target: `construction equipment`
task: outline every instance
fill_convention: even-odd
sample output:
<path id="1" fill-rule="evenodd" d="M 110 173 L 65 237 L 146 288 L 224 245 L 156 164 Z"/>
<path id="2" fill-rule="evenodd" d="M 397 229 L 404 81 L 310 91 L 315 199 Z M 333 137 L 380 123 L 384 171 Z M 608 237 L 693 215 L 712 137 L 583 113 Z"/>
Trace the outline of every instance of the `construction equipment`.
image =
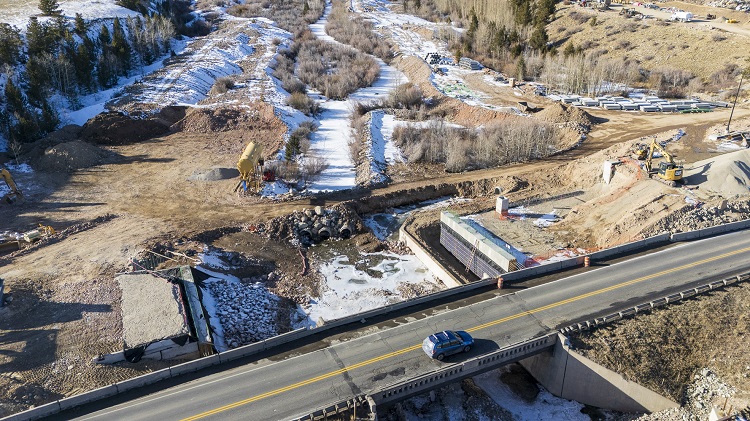
<path id="1" fill-rule="evenodd" d="M 0 167 L 0 177 L 6 184 L 10 188 L 10 192 L 2 196 L 2 203 L 12 204 L 23 200 L 23 196 L 22 192 L 18 189 L 9 171 L 5 167 Z"/>
<path id="2" fill-rule="evenodd" d="M 648 155 L 648 151 L 649 149 L 648 145 L 642 143 L 638 143 L 633 146 L 632 154 L 632 158 L 640 161 L 645 160 Z"/>
<path id="3" fill-rule="evenodd" d="M 246 147 L 237 163 L 237 167 L 240 173 L 240 180 L 238 184 L 235 188 L 235 192 L 241 189 L 246 193 L 249 189 L 256 192 L 260 190 L 260 184 L 262 177 L 262 172 L 263 160 L 261 156 L 262 150 L 262 146 L 258 145 L 251 141 Z"/>
<path id="4" fill-rule="evenodd" d="M 56 232 L 53 227 L 39 224 L 39 227 L 35 229 L 21 233 L 17 233 L 8 231 L 4 232 L 0 232 L 0 252 L 4 253 L 21 249 L 30 245 L 44 238 L 55 234 Z"/>
<path id="5" fill-rule="evenodd" d="M 647 156 L 645 160 L 645 169 L 649 176 L 656 174 L 660 180 L 673 187 L 682 182 L 683 166 L 675 164 L 673 157 L 654 138 L 649 147 Z M 660 162 L 657 170 L 652 169 L 652 161 L 655 151 L 660 151 L 665 160 Z"/>

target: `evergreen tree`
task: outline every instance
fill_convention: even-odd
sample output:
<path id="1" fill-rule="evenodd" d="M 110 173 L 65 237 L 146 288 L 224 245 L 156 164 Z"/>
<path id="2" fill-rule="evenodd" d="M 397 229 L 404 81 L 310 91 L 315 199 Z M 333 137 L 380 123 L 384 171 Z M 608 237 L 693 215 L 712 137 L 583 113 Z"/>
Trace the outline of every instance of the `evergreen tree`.
<path id="1" fill-rule="evenodd" d="M 108 46 L 111 42 L 112 40 L 108 27 L 105 25 L 101 25 L 100 33 L 99 34 L 98 39 L 100 47 L 103 49 Z"/>
<path id="2" fill-rule="evenodd" d="M 529 41 L 530 46 L 534 49 L 542 52 L 546 51 L 548 39 L 546 28 L 544 24 L 537 24 L 534 28 Z"/>
<path id="3" fill-rule="evenodd" d="M 77 48 L 73 56 L 77 82 L 82 91 L 87 92 L 91 90 L 93 83 L 94 64 L 92 60 L 92 51 L 90 50 L 92 42 L 85 42 L 78 44 Z"/>
<path id="4" fill-rule="evenodd" d="M 309 14 L 310 9 L 309 5 L 307 1 L 304 1 L 303 9 L 302 11 L 302 15 L 305 16 L 308 12 Z"/>
<path id="5" fill-rule="evenodd" d="M 53 42 L 49 34 L 50 31 L 48 25 L 42 25 L 36 17 L 31 17 L 27 29 L 26 38 L 28 54 L 30 57 L 39 55 L 44 52 L 52 52 L 53 48 Z"/>
<path id="6" fill-rule="evenodd" d="M 0 23 L 0 66 L 6 64 L 12 66 L 16 64 L 20 57 L 21 48 L 23 47 L 23 41 L 21 37 L 19 29 L 6 23 Z"/>
<path id="7" fill-rule="evenodd" d="M 119 18 L 115 18 L 113 23 L 112 40 L 110 47 L 112 52 L 118 60 L 118 64 L 121 74 L 126 74 L 129 69 L 130 69 L 131 49 L 126 39 L 125 33 L 121 25 Z"/>
<path id="8" fill-rule="evenodd" d="M 87 32 L 87 28 L 86 23 L 81 14 L 80 13 L 76 13 L 75 18 L 74 31 L 77 35 L 82 36 L 84 36 Z"/>
<path id="9" fill-rule="evenodd" d="M 26 62 L 25 73 L 27 83 L 27 87 L 26 91 L 28 99 L 33 105 L 40 106 L 46 99 L 46 92 L 49 88 L 51 83 L 51 78 L 44 64 L 44 58 L 50 53 L 43 53 L 36 56 L 30 56 Z"/>
<path id="10" fill-rule="evenodd" d="M 523 55 L 521 55 L 517 63 L 517 79 L 522 82 L 525 78 L 526 72 L 526 64 Z"/>
<path id="11" fill-rule="evenodd" d="M 4 92 L 5 96 L 5 105 L 7 112 L 11 115 L 15 113 L 20 113 L 25 112 L 26 108 L 25 100 L 21 91 L 14 83 L 13 78 L 9 77 L 5 86 Z"/>
<path id="12" fill-rule="evenodd" d="M 39 4 L 38 6 L 44 16 L 50 16 L 59 15 L 61 12 L 59 8 L 58 0 L 40 0 Z"/>

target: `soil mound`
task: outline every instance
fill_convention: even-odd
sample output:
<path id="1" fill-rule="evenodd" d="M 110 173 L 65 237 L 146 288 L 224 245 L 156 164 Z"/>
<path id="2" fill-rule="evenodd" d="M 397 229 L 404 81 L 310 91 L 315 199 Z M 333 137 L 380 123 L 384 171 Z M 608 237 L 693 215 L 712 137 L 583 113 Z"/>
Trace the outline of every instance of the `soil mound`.
<path id="1" fill-rule="evenodd" d="M 196 171 L 188 180 L 195 181 L 217 181 L 221 180 L 237 178 L 240 174 L 238 170 L 233 168 L 214 168 L 204 172 Z"/>
<path id="2" fill-rule="evenodd" d="M 564 104 L 557 103 L 547 106 L 533 116 L 541 120 L 553 123 L 572 123 L 586 127 L 590 127 L 593 121 L 591 116 L 585 111 L 577 107 L 562 105 Z"/>
<path id="3" fill-rule="evenodd" d="M 169 132 L 169 125 L 162 122 L 155 118 L 143 119 L 133 119 L 119 112 L 109 112 L 99 114 L 85 123 L 80 134 L 80 139 L 91 143 L 111 145 L 119 145 L 140 142 Z"/>
<path id="4" fill-rule="evenodd" d="M 685 184 L 698 185 L 701 192 L 717 194 L 725 198 L 730 198 L 740 196 L 745 197 L 750 196 L 750 164 L 750 150 L 741 150 L 736 152 L 728 153 L 697 162 L 686 168 Z"/>
<path id="5" fill-rule="evenodd" d="M 44 140 L 50 142 L 51 144 L 55 144 L 74 141 L 74 140 L 78 139 L 83 127 L 73 124 L 69 124 L 47 135 Z"/>
<path id="6" fill-rule="evenodd" d="M 44 171 L 53 172 L 68 172 L 77 170 L 115 161 L 119 155 L 114 153 L 84 142 L 78 141 L 60 143 L 45 150 L 44 154 L 40 157 L 36 166 Z"/>
<path id="7" fill-rule="evenodd" d="M 195 132 L 202 133 L 221 132 L 235 130 L 246 130 L 265 129 L 269 127 L 269 123 L 275 123 L 277 119 L 273 112 L 273 108 L 264 104 L 258 104 L 253 108 L 231 108 L 209 109 L 202 108 L 189 110 L 183 119 L 172 126 L 172 130 L 177 131 Z"/>

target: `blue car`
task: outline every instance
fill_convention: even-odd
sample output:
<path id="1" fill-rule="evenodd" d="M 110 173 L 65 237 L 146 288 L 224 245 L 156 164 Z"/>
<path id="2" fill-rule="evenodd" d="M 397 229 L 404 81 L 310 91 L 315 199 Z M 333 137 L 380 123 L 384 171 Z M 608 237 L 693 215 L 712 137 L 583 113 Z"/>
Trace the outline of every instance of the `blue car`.
<path id="1" fill-rule="evenodd" d="M 474 339 L 466 331 L 453 331 L 447 330 L 445 331 L 436 333 L 427 337 L 422 344 L 422 348 L 426 354 L 432 358 L 442 361 L 447 356 L 462 352 L 469 352 L 474 343 Z"/>

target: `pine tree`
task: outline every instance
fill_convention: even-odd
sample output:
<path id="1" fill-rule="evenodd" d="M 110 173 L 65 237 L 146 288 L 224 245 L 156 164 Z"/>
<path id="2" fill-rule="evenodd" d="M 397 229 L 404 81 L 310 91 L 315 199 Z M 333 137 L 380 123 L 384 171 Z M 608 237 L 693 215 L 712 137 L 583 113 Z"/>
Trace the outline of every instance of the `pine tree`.
<path id="1" fill-rule="evenodd" d="M 28 54 L 30 56 L 36 56 L 44 52 L 52 52 L 53 43 L 49 33 L 49 29 L 48 25 L 42 25 L 36 17 L 31 17 L 27 29 L 26 37 Z"/>
<path id="2" fill-rule="evenodd" d="M 100 31 L 98 38 L 99 43 L 101 48 L 104 48 L 110 44 L 112 40 L 108 27 L 106 25 L 102 25 Z"/>
<path id="3" fill-rule="evenodd" d="M 548 39 L 546 28 L 544 24 L 537 24 L 534 28 L 531 36 L 529 42 L 531 47 L 536 50 L 542 52 L 546 51 Z"/>
<path id="4" fill-rule="evenodd" d="M 5 64 L 11 65 L 11 66 L 15 65 L 20 57 L 21 48 L 23 47 L 23 43 L 19 29 L 6 23 L 0 23 L 0 68 Z"/>
<path id="5" fill-rule="evenodd" d="M 119 67 L 124 75 L 130 68 L 131 49 L 126 39 L 124 31 L 118 18 L 115 18 L 113 23 L 112 40 L 110 47 L 112 51 L 118 60 Z"/>
<path id="6" fill-rule="evenodd" d="M 39 4 L 38 6 L 44 16 L 50 16 L 59 15 L 61 12 L 59 8 L 58 0 L 40 0 Z"/>
<path id="7" fill-rule="evenodd" d="M 88 92 L 91 90 L 93 83 L 93 79 L 94 65 L 91 59 L 92 53 L 89 49 L 91 43 L 84 42 L 79 44 L 73 57 L 77 81 L 79 86 L 84 92 Z"/>
<path id="8" fill-rule="evenodd" d="M 82 36 L 87 32 L 86 22 L 85 21 L 80 13 L 76 13 L 75 18 L 74 31 L 77 35 Z"/>

